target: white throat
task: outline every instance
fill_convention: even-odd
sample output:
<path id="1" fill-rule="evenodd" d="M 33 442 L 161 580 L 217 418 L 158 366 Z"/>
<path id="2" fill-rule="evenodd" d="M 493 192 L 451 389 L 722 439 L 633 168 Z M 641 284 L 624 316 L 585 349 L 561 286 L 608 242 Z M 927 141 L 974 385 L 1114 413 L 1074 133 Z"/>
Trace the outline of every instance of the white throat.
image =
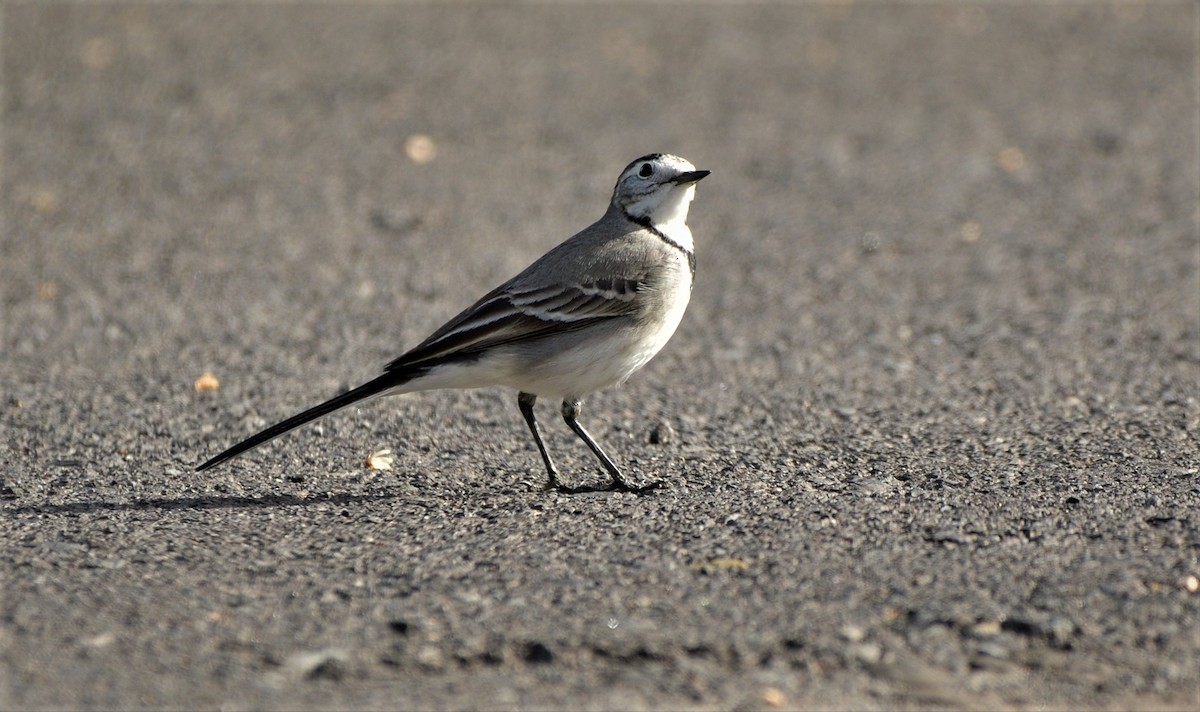
<path id="1" fill-rule="evenodd" d="M 694 184 L 660 191 L 629 206 L 626 210 L 631 217 L 649 220 L 651 226 L 665 235 L 688 252 L 694 252 L 694 245 L 691 233 L 686 223 L 690 205 L 695 195 L 695 186 Z"/>

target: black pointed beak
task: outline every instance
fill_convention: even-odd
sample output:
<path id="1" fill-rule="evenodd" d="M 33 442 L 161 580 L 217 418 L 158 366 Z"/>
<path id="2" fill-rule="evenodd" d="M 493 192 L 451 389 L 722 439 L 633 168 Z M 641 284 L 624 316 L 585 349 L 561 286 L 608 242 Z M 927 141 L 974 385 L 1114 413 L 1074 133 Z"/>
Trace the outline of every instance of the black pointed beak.
<path id="1" fill-rule="evenodd" d="M 711 171 L 705 170 L 697 170 L 693 171 L 685 172 L 673 179 L 673 182 L 679 185 L 685 185 L 695 183 L 709 175 Z"/>

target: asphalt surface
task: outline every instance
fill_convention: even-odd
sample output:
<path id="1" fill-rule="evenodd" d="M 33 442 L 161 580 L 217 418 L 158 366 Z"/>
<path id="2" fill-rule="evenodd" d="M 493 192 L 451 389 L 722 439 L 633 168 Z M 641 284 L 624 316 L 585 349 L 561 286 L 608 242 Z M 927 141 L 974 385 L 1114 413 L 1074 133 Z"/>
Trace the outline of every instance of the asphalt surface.
<path id="1" fill-rule="evenodd" d="M 1200 287 L 1196 6 L 1186 3 L 488 5 L 184 5 L 140 3 L 3 4 L 3 222 L 0 237 L 0 708 L 873 708 L 1196 707 L 1200 697 Z M 629 383 L 588 400 L 583 422 L 630 471 L 667 478 L 671 487 L 644 495 L 545 493 L 540 462 L 509 392 L 433 393 L 375 402 L 301 431 L 219 469 L 196 475 L 196 464 L 256 429 L 358 383 L 470 302 L 602 212 L 618 171 L 632 158 L 662 149 L 710 170 L 691 212 L 700 265 L 692 305 L 671 345 Z M 601 478 L 597 464 L 545 406 L 550 448 L 575 479 Z M 367 454 L 391 448 L 392 470 L 366 469 Z M 206 371 L 220 388 L 195 390 Z"/>

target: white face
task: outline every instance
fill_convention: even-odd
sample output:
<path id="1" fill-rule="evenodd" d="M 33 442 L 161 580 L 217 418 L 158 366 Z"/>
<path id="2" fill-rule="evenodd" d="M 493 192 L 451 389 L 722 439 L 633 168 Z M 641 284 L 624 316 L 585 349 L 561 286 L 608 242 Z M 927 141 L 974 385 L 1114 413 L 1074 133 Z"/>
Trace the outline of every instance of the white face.
<path id="1" fill-rule="evenodd" d="M 685 221 L 689 206 L 694 196 L 696 182 L 707 175 L 708 171 L 697 171 L 694 165 L 685 159 L 668 154 L 651 154 L 636 160 L 627 166 L 618 180 L 614 190 L 613 203 L 632 219 L 656 226 Z"/>

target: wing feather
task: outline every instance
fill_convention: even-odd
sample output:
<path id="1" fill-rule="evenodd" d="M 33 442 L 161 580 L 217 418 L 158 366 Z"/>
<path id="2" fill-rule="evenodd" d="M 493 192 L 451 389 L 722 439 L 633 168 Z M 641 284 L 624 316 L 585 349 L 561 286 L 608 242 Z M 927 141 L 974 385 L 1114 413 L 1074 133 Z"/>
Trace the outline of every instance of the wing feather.
<path id="1" fill-rule="evenodd" d="M 645 284 L 645 279 L 605 279 L 582 285 L 543 285 L 523 290 L 511 282 L 492 292 L 442 326 L 423 342 L 388 365 L 385 370 L 392 371 L 433 365 L 438 362 L 476 355 L 490 348 L 577 329 L 600 321 L 629 316 L 638 311 L 637 296 Z"/>

